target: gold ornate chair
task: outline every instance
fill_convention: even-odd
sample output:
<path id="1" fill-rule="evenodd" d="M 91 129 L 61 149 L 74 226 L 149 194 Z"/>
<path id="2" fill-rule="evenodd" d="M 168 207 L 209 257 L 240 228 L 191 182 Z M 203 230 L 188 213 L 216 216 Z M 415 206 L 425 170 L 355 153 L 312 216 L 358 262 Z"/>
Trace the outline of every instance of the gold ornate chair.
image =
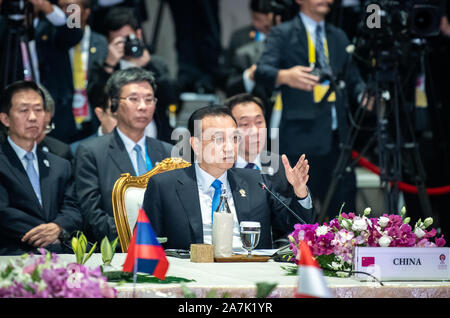
<path id="1" fill-rule="evenodd" d="M 142 205 L 146 188 L 149 178 L 154 175 L 168 171 L 187 167 L 191 165 L 191 164 L 181 158 L 166 158 L 149 171 L 141 176 L 132 176 L 128 173 L 121 174 L 121 177 L 115 182 L 112 193 L 112 202 L 114 218 L 122 251 L 127 253 L 128 247 L 137 218 L 138 212 Z"/>

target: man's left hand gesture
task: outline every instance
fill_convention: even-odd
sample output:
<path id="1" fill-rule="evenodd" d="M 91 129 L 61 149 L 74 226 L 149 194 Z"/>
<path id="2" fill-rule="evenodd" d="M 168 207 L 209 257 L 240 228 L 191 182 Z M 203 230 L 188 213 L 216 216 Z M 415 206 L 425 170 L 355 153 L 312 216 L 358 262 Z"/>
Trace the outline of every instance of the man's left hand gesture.
<path id="1" fill-rule="evenodd" d="M 308 172 L 309 170 L 308 160 L 305 159 L 304 153 L 299 159 L 296 165 L 292 168 L 286 155 L 282 155 L 282 160 L 285 170 L 286 177 L 289 183 L 292 185 L 296 195 L 299 198 L 307 198 L 308 192 L 306 184 L 309 178 Z"/>

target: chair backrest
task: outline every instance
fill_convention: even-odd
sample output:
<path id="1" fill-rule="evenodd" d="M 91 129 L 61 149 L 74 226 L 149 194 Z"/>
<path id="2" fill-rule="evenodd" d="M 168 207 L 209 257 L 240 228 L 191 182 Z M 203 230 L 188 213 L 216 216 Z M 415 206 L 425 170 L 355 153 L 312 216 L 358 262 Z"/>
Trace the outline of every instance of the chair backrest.
<path id="1" fill-rule="evenodd" d="M 129 243 L 131 239 L 134 227 L 136 223 L 138 212 L 142 205 L 149 178 L 154 175 L 168 171 L 187 167 L 191 165 L 191 164 L 181 158 L 166 158 L 149 171 L 141 176 L 132 176 L 128 173 L 121 174 L 121 176 L 115 182 L 112 193 L 112 202 L 114 218 L 118 234 L 122 252 L 127 252 Z"/>

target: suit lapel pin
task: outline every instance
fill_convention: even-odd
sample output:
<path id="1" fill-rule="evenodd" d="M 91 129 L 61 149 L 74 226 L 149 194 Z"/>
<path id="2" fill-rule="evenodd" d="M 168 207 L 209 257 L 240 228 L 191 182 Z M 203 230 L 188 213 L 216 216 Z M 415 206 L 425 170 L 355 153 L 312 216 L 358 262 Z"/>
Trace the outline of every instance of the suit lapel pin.
<path id="1" fill-rule="evenodd" d="M 43 162 L 46 167 L 47 167 L 51 166 L 49 165 L 49 161 L 46 159 L 44 159 Z"/>
<path id="2" fill-rule="evenodd" d="M 91 53 L 94 54 L 95 54 L 97 49 L 95 48 L 97 47 L 91 47 L 90 50 Z"/>
<path id="3" fill-rule="evenodd" d="M 244 189 L 240 189 L 239 192 L 241 196 L 242 197 L 246 197 L 246 191 Z"/>

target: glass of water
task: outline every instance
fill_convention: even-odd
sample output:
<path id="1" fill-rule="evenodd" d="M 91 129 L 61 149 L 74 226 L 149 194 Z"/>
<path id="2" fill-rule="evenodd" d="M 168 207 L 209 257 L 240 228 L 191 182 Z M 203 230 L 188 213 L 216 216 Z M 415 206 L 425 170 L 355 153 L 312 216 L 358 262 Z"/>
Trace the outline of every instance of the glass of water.
<path id="1" fill-rule="evenodd" d="M 259 222 L 247 221 L 244 221 L 240 222 L 240 235 L 243 247 L 245 249 L 248 251 L 248 257 L 251 257 L 251 251 L 258 245 L 260 236 L 261 227 Z"/>

